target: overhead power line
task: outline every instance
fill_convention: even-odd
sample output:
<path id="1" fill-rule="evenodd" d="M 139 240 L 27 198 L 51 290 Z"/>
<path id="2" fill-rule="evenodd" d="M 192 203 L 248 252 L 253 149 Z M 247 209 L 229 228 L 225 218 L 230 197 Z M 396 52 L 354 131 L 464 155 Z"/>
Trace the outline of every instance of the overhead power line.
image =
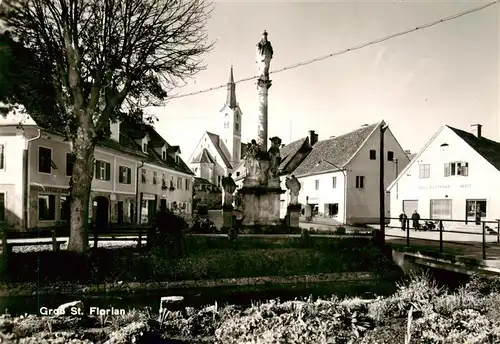
<path id="1" fill-rule="evenodd" d="M 270 71 L 269 74 L 274 74 L 304 66 L 336 56 L 357 50 L 376 44 L 420 30 L 422 30 L 439 24 L 456 19 L 463 16 L 479 11 L 499 3 L 500 0 L 496 0 L 496 1 L 453 15 L 406 30 L 396 33 L 355 46 L 309 60 L 301 62 L 278 69 Z M 167 100 L 187 97 L 204 93 L 227 87 L 226 83 L 221 85 L 212 87 L 194 92 L 188 93 L 167 97 Z M 235 81 L 236 84 L 259 78 L 257 76 L 252 76 Z"/>

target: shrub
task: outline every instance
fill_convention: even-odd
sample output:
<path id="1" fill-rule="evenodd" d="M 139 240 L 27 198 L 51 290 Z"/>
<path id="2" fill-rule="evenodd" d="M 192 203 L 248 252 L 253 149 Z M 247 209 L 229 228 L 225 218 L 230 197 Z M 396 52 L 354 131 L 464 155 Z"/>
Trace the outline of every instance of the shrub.
<path id="1" fill-rule="evenodd" d="M 346 230 L 345 227 L 338 227 L 336 228 L 334 233 L 338 235 L 344 235 L 346 234 Z"/>

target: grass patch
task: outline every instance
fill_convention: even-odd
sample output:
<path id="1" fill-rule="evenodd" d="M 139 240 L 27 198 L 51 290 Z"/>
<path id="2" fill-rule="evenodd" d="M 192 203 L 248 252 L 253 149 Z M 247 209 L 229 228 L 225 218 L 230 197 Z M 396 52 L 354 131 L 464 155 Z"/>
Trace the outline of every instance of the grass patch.
<path id="1" fill-rule="evenodd" d="M 186 241 L 186 255 L 179 259 L 171 260 L 154 250 L 149 252 L 144 249 L 129 248 L 109 249 L 99 248 L 84 256 L 65 251 L 57 252 L 48 251 L 12 254 L 4 270 L 3 282 L 35 282 L 41 285 L 60 282 L 91 283 L 126 281 L 148 282 L 153 281 L 169 281 L 268 276 L 284 276 L 323 273 L 350 272 L 368 271 L 383 276 L 390 275 L 399 271 L 394 265 L 370 240 L 355 238 L 309 238 L 306 245 L 300 238 L 263 238 L 241 237 L 232 245 L 225 237 L 203 237 L 187 236 Z"/>
<path id="2" fill-rule="evenodd" d="M 439 243 L 437 246 L 430 245 L 416 244 L 410 242 L 411 247 L 407 247 L 406 244 L 395 244 L 389 243 L 388 245 L 393 248 L 397 250 L 416 253 L 419 252 L 425 252 L 440 253 Z M 443 247 L 443 254 L 460 255 L 465 254 L 465 249 L 461 249 L 453 247 L 446 247 L 446 243 Z"/>

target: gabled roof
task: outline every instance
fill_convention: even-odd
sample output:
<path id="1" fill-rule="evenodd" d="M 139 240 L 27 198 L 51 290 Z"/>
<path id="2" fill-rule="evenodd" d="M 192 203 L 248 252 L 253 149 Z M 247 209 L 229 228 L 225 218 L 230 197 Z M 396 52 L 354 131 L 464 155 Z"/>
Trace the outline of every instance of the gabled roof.
<path id="1" fill-rule="evenodd" d="M 446 125 L 450 129 L 468 144 L 472 148 L 486 160 L 491 164 L 498 170 L 500 171 L 500 143 L 483 137 L 479 138 L 475 135 L 471 133 Z"/>
<path id="2" fill-rule="evenodd" d="M 220 139 L 219 135 L 214 134 L 207 131 L 206 133 L 212 142 L 218 153 L 221 157 L 223 161 L 227 168 L 232 168 L 232 167 L 228 158 L 225 154 L 221 146 L 220 145 Z"/>
<path id="3" fill-rule="evenodd" d="M 280 155 L 282 160 L 279 167 L 280 170 L 284 168 L 304 145 L 308 141 L 308 137 L 306 137 L 292 142 L 286 145 L 282 148 L 280 150 Z"/>
<path id="4" fill-rule="evenodd" d="M 330 162 L 342 168 L 350 161 L 377 127 L 382 123 L 378 122 L 339 136 L 325 140 L 319 141 L 315 144 L 309 154 L 295 170 L 293 174 L 297 177 L 339 170 L 324 161 Z"/>
<path id="5" fill-rule="evenodd" d="M 193 163 L 215 163 L 215 160 L 210 153 L 206 148 L 204 148 L 197 157 L 196 157 L 190 162 Z"/>
<path id="6" fill-rule="evenodd" d="M 389 190 L 400 180 L 402 176 L 406 175 L 406 171 L 410 168 L 416 158 L 418 158 L 445 128 L 448 128 L 464 141 L 481 156 L 498 170 L 500 171 L 500 143 L 483 137 L 479 138 L 474 134 L 446 125 L 439 129 L 417 154 L 413 154 L 411 161 L 400 173 L 394 181 L 389 186 L 386 190 Z"/>

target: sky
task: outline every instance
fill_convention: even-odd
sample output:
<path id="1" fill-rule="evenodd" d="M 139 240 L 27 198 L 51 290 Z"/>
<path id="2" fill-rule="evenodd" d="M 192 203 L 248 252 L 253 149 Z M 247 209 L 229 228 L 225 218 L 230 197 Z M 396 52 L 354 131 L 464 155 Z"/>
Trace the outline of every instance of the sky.
<path id="1" fill-rule="evenodd" d="M 483 136 L 500 141 L 500 36 L 500 5 L 496 4 L 478 12 L 388 41 L 311 64 L 271 75 L 272 85 L 269 91 L 269 137 L 278 136 L 286 143 L 307 136 L 309 130 L 315 130 L 321 140 L 357 129 L 361 126 L 385 120 L 403 148 L 417 153 L 439 128 L 444 124 L 471 131 L 470 124 L 483 124 Z M 234 65 L 234 75 L 236 80 L 256 75 L 255 47 L 265 29 L 274 49 L 271 70 L 278 69 L 364 43 L 486 4 L 492 1 L 398 1 L 250 1 L 216 1 L 206 28 L 210 39 L 216 41 L 214 49 L 203 57 L 207 68 L 188 81 L 187 85 L 175 90 L 175 94 L 185 94 L 224 84 L 228 81 L 230 66 Z M 206 93 L 169 100 L 164 106 L 147 110 L 159 118 L 155 128 L 172 145 L 180 145 L 183 159 L 187 162 L 205 130 L 218 133 L 223 126 L 221 110 L 226 100 L 226 87 Z M 257 138 L 258 98 L 255 80 L 236 84 L 236 97 L 242 111 L 242 142 Z"/>

